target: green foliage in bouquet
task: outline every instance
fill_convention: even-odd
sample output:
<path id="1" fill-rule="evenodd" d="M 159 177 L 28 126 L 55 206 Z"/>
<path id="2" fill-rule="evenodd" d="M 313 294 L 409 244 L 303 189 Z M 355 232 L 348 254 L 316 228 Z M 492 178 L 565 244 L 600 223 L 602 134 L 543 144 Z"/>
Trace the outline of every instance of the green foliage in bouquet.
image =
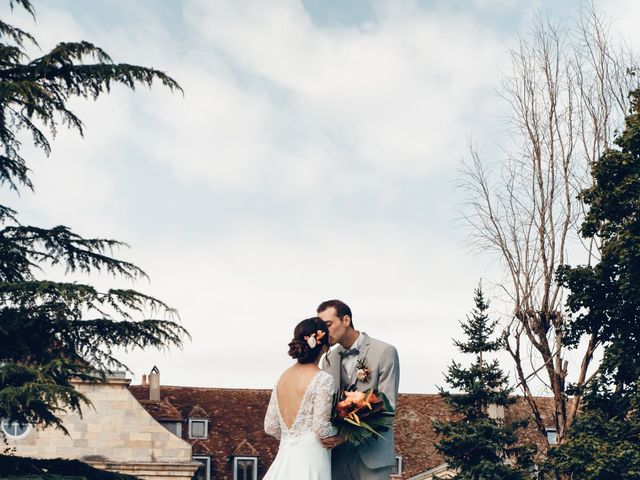
<path id="1" fill-rule="evenodd" d="M 395 414 L 394 409 L 384 393 L 380 393 L 373 389 L 369 389 L 363 392 L 352 390 L 342 391 L 335 397 L 331 420 L 338 430 L 338 434 L 354 445 L 359 446 L 363 445 L 371 439 L 385 438 L 381 433 L 390 430 Z"/>

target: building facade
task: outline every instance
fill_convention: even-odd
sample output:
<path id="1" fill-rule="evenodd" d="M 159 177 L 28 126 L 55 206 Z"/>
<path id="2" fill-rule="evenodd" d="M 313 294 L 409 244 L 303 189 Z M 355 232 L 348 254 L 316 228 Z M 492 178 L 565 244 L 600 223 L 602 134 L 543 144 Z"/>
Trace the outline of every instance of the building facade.
<path id="1" fill-rule="evenodd" d="M 54 428 L 36 429 L 28 425 L 20 425 L 4 420 L 0 426 L 6 435 L 9 448 L 15 449 L 15 455 L 36 458 L 55 458 L 78 459 L 98 468 L 134 475 L 144 480 L 166 480 L 191 479 L 199 464 L 192 461 L 192 446 L 163 428 L 152 416 L 131 394 L 128 388 L 130 381 L 121 374 L 108 378 L 106 383 L 93 384 L 77 382 L 73 385 L 92 402 L 92 406 L 84 406 L 82 418 L 78 413 L 64 413 L 60 415 L 68 435 Z"/>
<path id="2" fill-rule="evenodd" d="M 9 446 L 15 448 L 17 455 L 38 458 L 68 458 L 81 460 L 99 468 L 135 475 L 145 480 L 193 479 L 200 480 L 261 480 L 278 452 L 278 440 L 263 433 L 263 420 L 271 394 L 271 390 L 161 386 L 159 372 L 154 368 L 149 376 L 144 375 L 142 385 L 131 385 L 124 375 L 110 378 L 107 383 L 91 384 L 78 382 L 75 387 L 92 401 L 93 407 L 84 407 L 82 417 L 74 413 L 62 416 L 68 435 L 54 429 L 39 430 L 3 421 L 0 426 L 7 435 Z M 438 394 L 399 394 L 395 423 L 396 439 L 396 468 L 391 478 L 395 480 L 430 480 L 436 476 L 449 479 L 453 474 L 435 448 L 437 438 L 432 426 L 434 420 L 445 421 L 451 419 L 451 412 Z M 525 402 L 519 402 L 506 410 L 497 410 L 494 415 L 503 417 L 507 422 L 529 416 Z M 530 425 L 523 435 L 523 440 L 543 445 L 541 435 Z M 552 403 L 549 398 L 548 405 L 542 402 L 545 418 L 551 426 Z"/>
<path id="3" fill-rule="evenodd" d="M 193 459 L 203 464 L 197 473 L 197 480 L 261 480 L 273 461 L 278 449 L 278 440 L 263 433 L 263 420 L 272 390 L 205 388 L 195 387 L 161 386 L 155 377 L 150 377 L 151 381 L 129 387 L 143 407 L 167 429 L 192 445 Z M 436 394 L 400 394 L 398 398 L 397 415 L 395 420 L 396 454 L 396 467 L 391 479 L 404 480 L 430 480 L 436 475 L 441 478 L 447 478 L 453 475 L 435 448 L 437 438 L 432 426 L 434 420 L 451 420 L 451 414 L 445 402 Z M 528 417 L 528 410 L 524 402 L 520 402 L 505 411 L 500 409 L 494 414 L 504 416 L 506 421 Z M 528 440 L 542 444 L 542 439 L 531 424 L 523 436 Z M 552 424 L 550 412 L 547 419 Z"/>

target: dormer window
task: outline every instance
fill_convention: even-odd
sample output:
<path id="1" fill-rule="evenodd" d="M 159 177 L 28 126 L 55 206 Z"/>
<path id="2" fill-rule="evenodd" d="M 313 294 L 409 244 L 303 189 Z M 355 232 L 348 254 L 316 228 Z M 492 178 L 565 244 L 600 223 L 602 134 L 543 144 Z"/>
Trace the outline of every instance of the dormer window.
<path id="1" fill-rule="evenodd" d="M 196 419 L 190 418 L 188 426 L 189 426 L 189 439 L 204 439 L 208 438 L 208 420 L 204 419 Z"/>
<path id="2" fill-rule="evenodd" d="M 555 428 L 548 428 L 544 429 L 546 430 L 547 439 L 550 445 L 556 445 L 557 443 L 557 432 Z"/>
<path id="3" fill-rule="evenodd" d="M 178 437 L 182 438 L 182 426 L 181 422 L 171 421 L 159 421 L 159 423 L 163 426 L 169 431 Z"/>
<path id="4" fill-rule="evenodd" d="M 257 480 L 257 473 L 258 461 L 257 457 L 245 457 L 239 456 L 233 458 L 233 480 Z"/>
<path id="5" fill-rule="evenodd" d="M 194 476 L 195 480 L 211 480 L 211 457 L 203 455 L 194 455 L 192 458 L 193 460 L 202 464 L 203 465 L 199 467 Z"/>
<path id="6" fill-rule="evenodd" d="M 190 411 L 187 416 L 188 420 L 188 439 L 208 439 L 208 424 L 211 416 L 199 405 L 196 404 Z"/>

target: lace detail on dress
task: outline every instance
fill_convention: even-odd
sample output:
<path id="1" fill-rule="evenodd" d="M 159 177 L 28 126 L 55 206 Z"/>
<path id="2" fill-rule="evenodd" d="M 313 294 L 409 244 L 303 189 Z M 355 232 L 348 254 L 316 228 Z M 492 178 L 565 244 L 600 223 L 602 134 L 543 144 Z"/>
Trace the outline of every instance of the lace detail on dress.
<path id="1" fill-rule="evenodd" d="M 264 421 L 264 429 L 267 434 L 276 438 L 280 439 L 281 435 L 281 430 L 278 409 L 277 405 L 276 388 L 277 384 L 273 388 Z"/>
<path id="2" fill-rule="evenodd" d="M 337 434 L 337 429 L 331 424 L 330 420 L 333 403 L 333 398 L 335 391 L 335 387 L 333 378 L 328 372 L 320 371 L 320 379 L 316 384 L 313 409 L 312 430 L 319 438 L 323 438 L 333 436 Z"/>
<path id="3" fill-rule="evenodd" d="M 286 427 L 279 411 L 276 392 L 277 383 L 272 392 L 264 422 L 265 432 L 270 435 L 283 440 L 294 438 L 312 431 L 318 437 L 323 438 L 335 435 L 337 431 L 330 421 L 331 409 L 333 404 L 334 384 L 332 376 L 326 372 L 320 370 L 311 381 L 304 395 L 295 419 L 290 429 Z"/>

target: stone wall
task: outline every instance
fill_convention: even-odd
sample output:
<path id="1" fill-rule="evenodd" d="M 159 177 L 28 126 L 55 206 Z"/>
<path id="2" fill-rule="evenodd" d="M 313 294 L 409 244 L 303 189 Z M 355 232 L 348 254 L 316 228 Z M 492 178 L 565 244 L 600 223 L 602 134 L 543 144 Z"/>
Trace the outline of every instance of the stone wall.
<path id="1" fill-rule="evenodd" d="M 60 414 L 69 435 L 52 428 L 38 430 L 32 429 L 21 438 L 8 438 L 9 446 L 15 447 L 17 455 L 38 458 L 61 458 L 78 459 L 104 469 L 136 474 L 145 479 L 190 478 L 198 465 L 191 460 L 191 445 L 171 433 L 153 419 L 128 390 L 129 380 L 114 378 L 103 384 L 77 383 L 76 388 L 91 400 L 93 407 L 84 406 L 82 419 L 78 414 Z"/>

